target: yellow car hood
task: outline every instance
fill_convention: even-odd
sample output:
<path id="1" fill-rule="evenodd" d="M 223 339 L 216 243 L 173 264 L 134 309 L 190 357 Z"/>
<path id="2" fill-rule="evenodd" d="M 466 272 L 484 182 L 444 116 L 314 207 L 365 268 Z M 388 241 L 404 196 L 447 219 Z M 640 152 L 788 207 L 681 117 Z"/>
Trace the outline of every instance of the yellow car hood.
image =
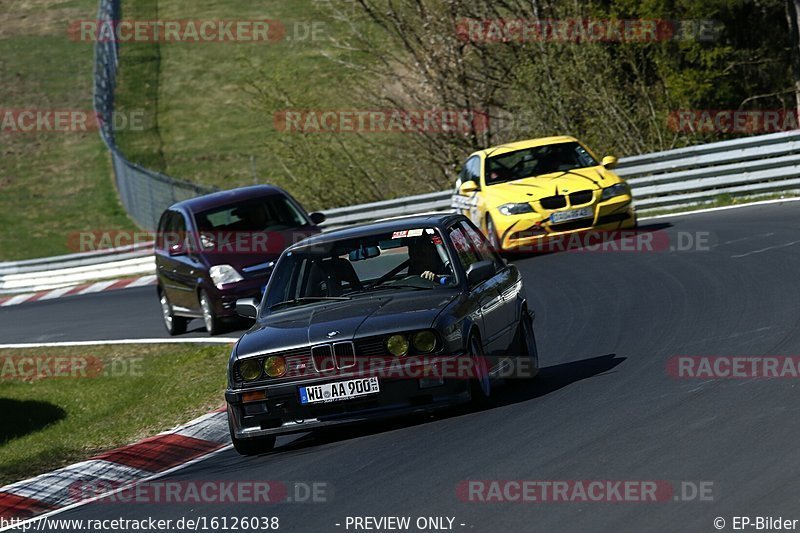
<path id="1" fill-rule="evenodd" d="M 594 190 L 611 186 L 622 181 L 618 176 L 601 166 L 563 171 L 487 186 L 483 192 L 489 208 L 510 203 L 533 202 L 557 194 L 567 194 L 584 190 Z"/>

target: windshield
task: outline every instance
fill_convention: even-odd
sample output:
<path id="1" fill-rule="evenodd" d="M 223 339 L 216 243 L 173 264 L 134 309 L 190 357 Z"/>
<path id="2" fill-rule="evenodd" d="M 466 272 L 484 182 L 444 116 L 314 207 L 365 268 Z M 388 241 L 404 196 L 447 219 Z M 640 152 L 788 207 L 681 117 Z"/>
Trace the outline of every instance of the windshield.
<path id="1" fill-rule="evenodd" d="M 488 158 L 486 164 L 486 183 L 489 185 L 557 172 L 563 172 L 576 169 L 595 166 L 599 164 L 586 149 L 577 142 L 568 142 L 540 146 L 519 150 Z"/>
<path id="2" fill-rule="evenodd" d="M 381 291 L 406 290 L 434 290 L 456 285 L 456 281 L 450 256 L 439 231 L 434 228 L 419 228 L 378 234 L 360 238 L 313 245 L 289 252 L 277 264 L 264 301 L 264 309 L 301 305 L 321 300 L 349 298 Z"/>
<path id="3" fill-rule="evenodd" d="M 211 231 L 252 232 L 268 230 L 279 230 L 300 227 L 308 225 L 306 218 L 294 204 L 285 196 L 278 194 L 238 202 L 232 205 L 216 208 L 198 213 L 195 217 L 199 231 Z"/>

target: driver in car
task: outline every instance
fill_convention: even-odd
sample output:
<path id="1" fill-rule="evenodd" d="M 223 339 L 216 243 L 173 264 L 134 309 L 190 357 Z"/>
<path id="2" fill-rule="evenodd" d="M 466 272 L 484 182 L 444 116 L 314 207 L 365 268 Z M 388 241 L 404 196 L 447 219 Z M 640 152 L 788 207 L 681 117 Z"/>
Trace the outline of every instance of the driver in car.
<path id="1" fill-rule="evenodd" d="M 451 269 L 444 262 L 436 244 L 431 241 L 430 237 L 420 237 L 411 242 L 408 246 L 409 263 L 408 270 L 408 275 L 418 275 L 426 280 L 433 281 L 438 281 L 451 275 Z"/>

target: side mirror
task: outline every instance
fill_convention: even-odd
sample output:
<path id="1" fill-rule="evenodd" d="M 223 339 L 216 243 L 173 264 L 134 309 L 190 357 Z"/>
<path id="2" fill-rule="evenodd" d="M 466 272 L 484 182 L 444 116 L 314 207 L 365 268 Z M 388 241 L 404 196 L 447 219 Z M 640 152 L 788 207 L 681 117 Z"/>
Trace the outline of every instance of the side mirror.
<path id="1" fill-rule="evenodd" d="M 603 158 L 602 162 L 602 166 L 603 166 L 608 169 L 612 169 L 616 167 L 618 164 L 618 159 L 614 156 L 607 156 Z"/>
<path id="2" fill-rule="evenodd" d="M 465 181 L 459 188 L 459 194 L 464 196 L 469 195 L 477 191 L 479 188 L 478 184 L 474 181 Z"/>
<path id="3" fill-rule="evenodd" d="M 168 252 L 170 256 L 179 256 L 186 255 L 187 252 L 183 243 L 177 243 L 170 246 L 169 245 Z"/>
<path id="4" fill-rule="evenodd" d="M 236 313 L 240 316 L 244 318 L 253 319 L 257 318 L 259 309 L 255 298 L 245 298 L 236 300 L 235 307 Z"/>
<path id="5" fill-rule="evenodd" d="M 325 222 L 327 218 L 325 214 L 320 212 L 314 212 L 309 215 L 309 216 L 311 220 L 315 225 L 319 225 Z"/>
<path id="6" fill-rule="evenodd" d="M 491 278 L 495 273 L 495 266 L 493 262 L 488 260 L 479 261 L 469 266 L 467 270 L 467 277 L 469 285 L 476 285 Z"/>

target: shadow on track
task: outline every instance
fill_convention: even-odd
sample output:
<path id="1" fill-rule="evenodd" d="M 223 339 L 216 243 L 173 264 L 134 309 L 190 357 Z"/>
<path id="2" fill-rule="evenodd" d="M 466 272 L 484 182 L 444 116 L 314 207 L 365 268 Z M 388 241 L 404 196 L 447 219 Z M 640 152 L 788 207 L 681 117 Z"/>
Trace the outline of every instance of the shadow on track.
<path id="1" fill-rule="evenodd" d="M 307 434 L 287 444 L 278 447 L 267 455 L 278 454 L 293 451 L 301 451 L 319 445 L 332 443 L 432 422 L 443 419 L 464 416 L 504 406 L 533 400 L 554 392 L 576 382 L 608 372 L 625 361 L 626 357 L 619 357 L 615 353 L 541 368 L 538 378 L 533 381 L 523 381 L 508 383 L 497 391 L 497 395 L 491 407 L 481 409 L 470 406 L 462 406 L 429 414 L 405 416 L 379 421 L 347 426 L 340 426 L 335 429 Z"/>

